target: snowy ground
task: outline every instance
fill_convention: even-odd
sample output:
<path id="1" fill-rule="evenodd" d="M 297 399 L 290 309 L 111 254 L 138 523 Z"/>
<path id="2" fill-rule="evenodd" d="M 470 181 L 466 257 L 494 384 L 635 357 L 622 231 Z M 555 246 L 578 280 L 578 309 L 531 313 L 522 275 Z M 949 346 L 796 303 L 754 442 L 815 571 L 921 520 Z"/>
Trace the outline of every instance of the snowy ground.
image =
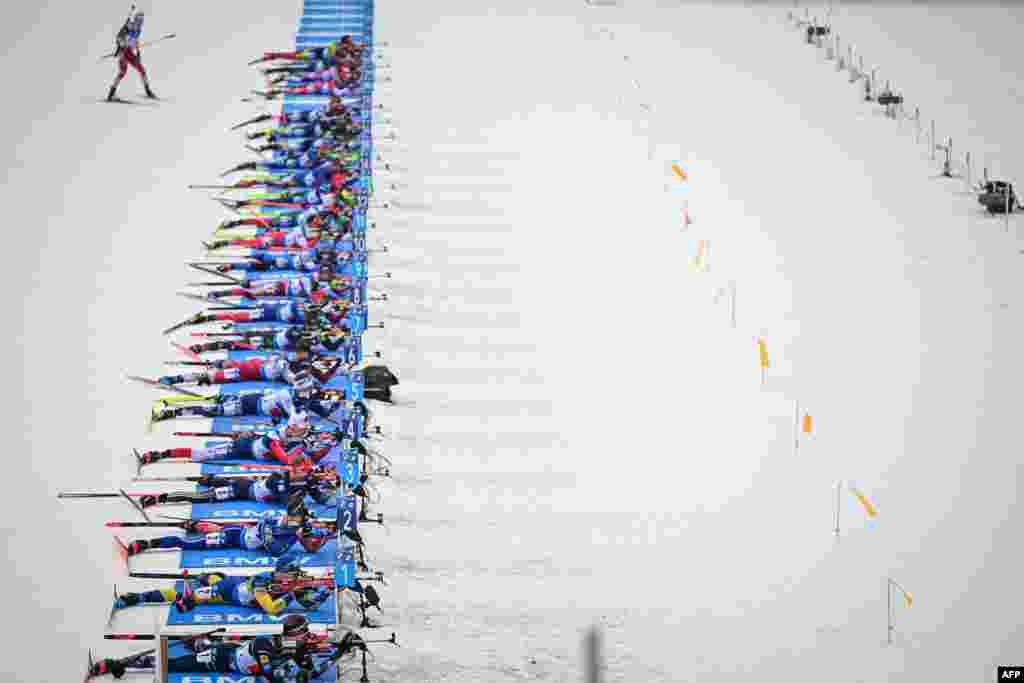
<path id="1" fill-rule="evenodd" d="M 785 10 L 626 1 L 627 9 L 585 9 L 581 2 L 553 1 L 531 8 L 446 0 L 433 3 L 379 3 L 379 38 L 390 41 L 396 82 L 379 98 L 393 109 L 401 140 L 382 153 L 401 168 L 400 208 L 377 213 L 377 239 L 393 248 L 374 268 L 393 271 L 385 332 L 369 342 L 401 376 L 400 405 L 377 410 L 397 476 L 381 485 L 387 528 L 367 530 L 371 559 L 388 574 L 385 629 L 398 631 L 404 648 L 377 653 L 377 680 L 580 680 L 580 634 L 592 622 L 604 625 L 609 680 L 719 681 L 754 671 L 765 680 L 923 680 L 990 681 L 996 664 L 1019 663 L 1019 465 L 1012 454 L 1020 339 L 1017 222 L 1008 234 L 954 183 L 928 179 L 938 171 L 910 133 L 857 102 L 857 91 L 785 26 Z M 188 41 L 146 55 L 156 89 L 170 99 L 154 107 L 100 105 L 109 72 L 87 60 L 37 62 L 40 46 L 60 43 L 62 55 L 102 55 L 124 7 L 92 4 L 40 10 L 5 27 L 12 93 L 36 85 L 28 116 L 11 116 L 0 137 L 10 162 L 2 191 L 16 226 L 7 289 L 21 295 L 22 421 L 8 467 L 11 495 L 4 500 L 12 612 L 28 615 L 47 640 L 16 636 L 22 657 L 5 657 L 0 672 L 15 681 L 78 676 L 86 647 L 98 648 L 113 579 L 104 520 L 126 513 L 112 504 L 59 505 L 57 489 L 112 487 L 132 475 L 127 448 L 167 443 L 141 433 L 150 394 L 121 380 L 124 371 L 155 370 L 168 351 L 157 330 L 193 310 L 170 291 L 188 277 L 182 265 L 220 216 L 210 203 L 183 190 L 240 159 L 238 139 L 222 131 L 255 110 L 237 99 L 255 81 L 243 63 L 266 46 L 288 44 L 296 9 L 288 5 L 164 4 L 150 12 L 148 32 L 188 31 Z M 995 149 L 1024 113 L 1013 95 L 995 90 L 965 113 L 976 148 Z M 1002 28 L 984 46 L 958 41 L 954 88 L 999 55 L 1011 79 L 1021 44 Z M 951 10 L 884 19 L 926 62 L 935 31 L 949 31 Z M 877 54 L 914 98 L 933 97 L 935 117 L 962 136 L 934 81 L 913 82 L 908 61 Z M 855 479 L 881 511 L 874 523 L 844 497 L 842 537 L 831 534 L 835 480 Z M 889 574 L 914 593 L 915 605 L 897 612 L 896 644 L 885 646 L 884 578 Z M 670 161 L 687 168 L 694 225 L 683 232 Z M 815 416 L 817 433 L 792 452 L 793 400 Z M 737 329 L 712 293 L 732 280 L 737 286 Z M 843 15 L 868 56 L 869 11 Z M 754 338 L 766 339 L 773 365 L 761 389 Z M 689 264 L 698 240 L 710 240 L 709 272 L 694 273 Z M 1012 174 L 1015 156 L 1000 160 L 1000 173 Z"/>

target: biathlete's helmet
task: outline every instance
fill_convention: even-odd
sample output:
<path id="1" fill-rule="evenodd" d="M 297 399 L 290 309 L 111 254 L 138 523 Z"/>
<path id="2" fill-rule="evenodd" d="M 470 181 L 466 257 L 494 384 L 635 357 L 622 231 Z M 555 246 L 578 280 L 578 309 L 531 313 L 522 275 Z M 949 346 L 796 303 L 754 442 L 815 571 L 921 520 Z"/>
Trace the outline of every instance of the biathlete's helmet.
<path id="1" fill-rule="evenodd" d="M 311 553 L 318 552 L 328 540 L 328 533 L 326 529 L 321 529 L 305 527 L 300 532 L 300 541 L 305 551 Z"/>
<path id="2" fill-rule="evenodd" d="M 290 416 L 285 428 L 285 434 L 292 438 L 300 438 L 306 435 L 310 428 L 309 419 L 306 413 L 301 411 L 297 411 Z M 312 381 L 311 376 L 308 380 Z"/>
<path id="3" fill-rule="evenodd" d="M 307 618 L 300 614 L 293 614 L 287 616 L 282 623 L 283 627 L 282 635 L 287 638 L 296 638 L 309 634 L 309 623 Z"/>
<path id="4" fill-rule="evenodd" d="M 314 378 L 307 373 L 305 375 L 297 379 L 293 385 L 295 395 L 301 398 L 308 398 L 312 396 L 316 389 L 316 384 Z"/>

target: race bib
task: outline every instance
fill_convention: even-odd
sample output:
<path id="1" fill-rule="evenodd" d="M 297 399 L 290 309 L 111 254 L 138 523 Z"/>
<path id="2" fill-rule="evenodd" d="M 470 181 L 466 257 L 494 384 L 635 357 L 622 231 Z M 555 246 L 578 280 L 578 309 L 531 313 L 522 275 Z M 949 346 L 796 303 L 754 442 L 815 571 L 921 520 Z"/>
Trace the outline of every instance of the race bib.
<path id="1" fill-rule="evenodd" d="M 205 541 L 208 546 L 219 546 L 223 545 L 225 541 L 225 537 L 223 532 L 213 532 L 206 534 Z"/>

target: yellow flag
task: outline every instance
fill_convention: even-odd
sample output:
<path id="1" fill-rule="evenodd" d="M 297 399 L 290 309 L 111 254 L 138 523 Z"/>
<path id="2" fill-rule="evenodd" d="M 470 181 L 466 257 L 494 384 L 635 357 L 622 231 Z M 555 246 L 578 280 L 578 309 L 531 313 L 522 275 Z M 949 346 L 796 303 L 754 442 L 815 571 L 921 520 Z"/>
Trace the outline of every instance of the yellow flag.
<path id="1" fill-rule="evenodd" d="M 812 434 L 813 428 L 812 415 L 805 413 L 803 420 L 803 432 L 806 434 Z"/>
<path id="2" fill-rule="evenodd" d="M 769 368 L 769 360 L 767 348 L 765 341 L 761 338 L 758 338 L 757 342 L 760 362 L 760 366 L 765 369 Z"/>
<path id="3" fill-rule="evenodd" d="M 895 580 L 890 579 L 890 582 L 899 589 L 903 596 L 905 600 L 907 607 L 911 607 L 913 603 L 913 599 L 910 593 L 904 589 L 901 585 L 894 581 Z"/>
<path id="4" fill-rule="evenodd" d="M 702 239 L 698 244 L 697 252 L 692 263 L 694 271 L 701 272 L 704 268 L 704 262 L 706 246 L 706 242 Z"/>
<path id="5" fill-rule="evenodd" d="M 677 163 L 673 162 L 671 166 L 672 169 L 679 178 L 684 182 L 688 180 L 688 176 L 683 170 Z"/>
<path id="6" fill-rule="evenodd" d="M 849 488 L 851 492 L 858 500 L 864 508 L 869 517 L 874 518 L 877 516 L 877 510 L 874 506 L 854 485 L 850 484 Z"/>

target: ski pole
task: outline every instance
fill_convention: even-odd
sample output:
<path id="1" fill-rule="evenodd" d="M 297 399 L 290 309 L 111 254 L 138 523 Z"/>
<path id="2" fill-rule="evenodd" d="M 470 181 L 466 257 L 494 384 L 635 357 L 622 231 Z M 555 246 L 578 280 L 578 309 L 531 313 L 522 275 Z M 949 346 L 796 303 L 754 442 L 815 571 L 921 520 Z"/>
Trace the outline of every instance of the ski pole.
<path id="1" fill-rule="evenodd" d="M 60 492 L 57 496 L 58 499 L 88 499 L 111 498 L 123 498 L 122 493 L 90 492 Z M 159 495 L 155 493 L 129 493 L 125 495 L 133 497 L 141 497 L 153 495 Z"/>

